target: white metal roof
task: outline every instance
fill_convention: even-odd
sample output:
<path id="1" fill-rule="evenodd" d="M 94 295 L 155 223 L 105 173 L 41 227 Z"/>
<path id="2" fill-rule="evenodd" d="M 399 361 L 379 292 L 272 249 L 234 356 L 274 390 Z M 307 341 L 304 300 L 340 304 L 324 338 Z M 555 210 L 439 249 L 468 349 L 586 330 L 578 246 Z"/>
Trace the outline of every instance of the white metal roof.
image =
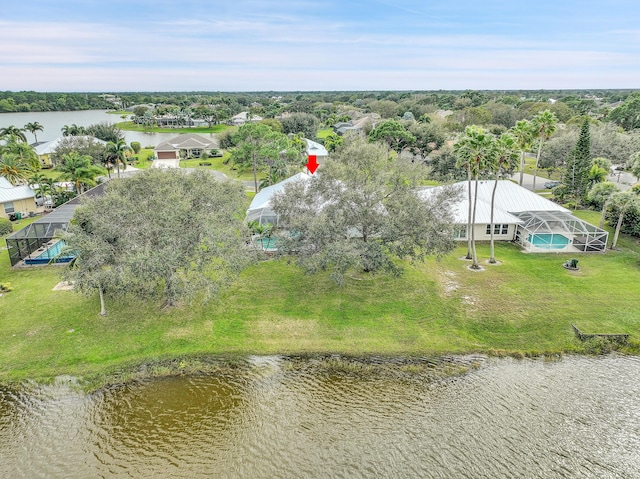
<path id="1" fill-rule="evenodd" d="M 28 186 L 24 185 L 18 186 L 13 186 L 5 177 L 0 177 L 0 204 L 8 202 L 16 201 L 28 198 L 35 198 L 35 192 Z"/>
<path id="2" fill-rule="evenodd" d="M 307 155 L 315 155 L 318 157 L 328 156 L 328 152 L 324 146 L 314 141 L 304 138 L 307 143 Z"/>
<path id="3" fill-rule="evenodd" d="M 274 185 L 262 189 L 253 199 L 247 211 L 247 221 L 251 221 L 258 218 L 264 214 L 266 210 L 272 214 L 273 214 L 270 210 L 271 205 L 270 201 L 275 193 L 283 190 L 285 185 L 288 183 L 296 181 L 306 181 L 311 178 L 311 176 L 301 172 Z"/>

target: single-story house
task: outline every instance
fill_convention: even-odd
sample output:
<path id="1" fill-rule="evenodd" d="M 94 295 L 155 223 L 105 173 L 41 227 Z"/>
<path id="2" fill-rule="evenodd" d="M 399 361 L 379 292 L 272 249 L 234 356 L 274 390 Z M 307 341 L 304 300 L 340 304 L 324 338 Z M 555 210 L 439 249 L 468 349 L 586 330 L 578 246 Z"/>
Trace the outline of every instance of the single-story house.
<path id="1" fill-rule="evenodd" d="M 14 186 L 5 178 L 0 176 L 0 217 L 9 219 L 11 215 L 18 213 L 24 216 L 36 212 L 35 192 L 28 185 Z"/>
<path id="2" fill-rule="evenodd" d="M 154 149 L 154 154 L 156 159 L 153 163 L 152 167 L 169 168 L 179 168 L 179 162 L 181 158 L 199 158 L 205 150 L 217 149 L 217 144 L 214 139 L 195 134 L 188 133 L 179 135 L 176 137 L 158 144 Z"/>
<path id="3" fill-rule="evenodd" d="M 234 126 L 241 126 L 249 122 L 258 122 L 263 120 L 263 117 L 256 115 L 251 115 L 249 112 L 245 111 L 233 116 L 230 120 L 230 124 Z"/>
<path id="4" fill-rule="evenodd" d="M 555 203 L 508 180 L 498 181 L 495 197 L 493 225 L 494 241 L 516 241 L 528 252 L 605 252 L 608 236 L 607 232 L 572 215 L 571 211 Z M 475 240 L 491 240 L 491 198 L 495 180 L 478 181 L 476 213 L 474 227 Z M 461 195 L 454 212 L 457 240 L 467 240 L 468 200 L 468 182 L 464 181 L 451 186 L 461 190 Z M 426 197 L 442 186 L 423 190 L 422 194 Z M 472 202 L 475 191 L 475 182 L 471 183 Z"/>
<path id="5" fill-rule="evenodd" d="M 54 140 L 43 142 L 39 142 L 34 145 L 34 150 L 40 159 L 42 167 L 47 168 L 54 166 L 51 159 L 51 156 L 64 140 L 75 139 L 88 144 L 91 142 L 99 143 L 104 147 L 106 147 L 107 142 L 89 135 L 85 135 L 83 136 L 75 136 L 71 137 L 67 136 L 60 136 Z"/>
<path id="6" fill-rule="evenodd" d="M 264 188 L 258 193 L 254 197 L 247 211 L 245 221 L 248 222 L 256 221 L 263 226 L 268 224 L 275 225 L 279 224 L 277 216 L 271 207 L 271 199 L 275 193 L 283 190 L 286 184 L 297 181 L 308 181 L 312 176 L 301 172 L 274 185 Z"/>

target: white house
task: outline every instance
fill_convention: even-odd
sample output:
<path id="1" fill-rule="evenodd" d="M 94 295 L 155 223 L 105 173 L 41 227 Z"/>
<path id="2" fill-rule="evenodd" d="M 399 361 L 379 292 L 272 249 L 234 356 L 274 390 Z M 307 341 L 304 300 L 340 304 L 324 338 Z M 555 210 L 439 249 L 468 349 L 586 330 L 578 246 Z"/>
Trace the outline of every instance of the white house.
<path id="1" fill-rule="evenodd" d="M 249 122 L 258 122 L 263 120 L 262 116 L 255 115 L 251 115 L 248 111 L 244 111 L 232 117 L 230 121 L 231 125 L 236 126 L 241 126 Z"/>
<path id="2" fill-rule="evenodd" d="M 495 241 L 516 241 L 528 252 L 602 252 L 606 250 L 608 234 L 607 232 L 572 215 L 569 210 L 508 180 L 498 181 L 495 197 L 493 225 Z M 474 226 L 473 224 L 475 240 L 491 240 L 491 199 L 495 180 L 478 181 L 476 212 Z M 467 224 L 469 207 L 468 194 L 468 182 L 464 181 L 451 186 L 462 190 L 461 198 L 455 207 L 456 240 L 468 240 Z M 427 197 L 433 192 L 444 186 L 423 190 L 422 195 Z M 472 203 L 475 193 L 475 182 L 471 183 Z"/>

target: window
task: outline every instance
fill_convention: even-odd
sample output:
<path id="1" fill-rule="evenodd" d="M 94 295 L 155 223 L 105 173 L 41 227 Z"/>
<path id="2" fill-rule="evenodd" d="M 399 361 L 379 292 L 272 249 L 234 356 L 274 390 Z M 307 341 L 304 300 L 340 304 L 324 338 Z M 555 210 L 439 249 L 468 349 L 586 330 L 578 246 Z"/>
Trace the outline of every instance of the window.
<path id="1" fill-rule="evenodd" d="M 6 215 L 7 214 L 14 213 L 15 211 L 13 202 L 7 202 L 3 204 Z"/>
<path id="2" fill-rule="evenodd" d="M 494 235 L 507 235 L 508 233 L 508 224 L 494 224 Z M 487 225 L 486 226 L 486 234 L 489 235 L 491 234 L 491 225 L 489 224 Z"/>
<path id="3" fill-rule="evenodd" d="M 454 239 L 466 239 L 467 235 L 467 230 L 466 226 L 462 225 L 458 225 L 454 227 Z"/>

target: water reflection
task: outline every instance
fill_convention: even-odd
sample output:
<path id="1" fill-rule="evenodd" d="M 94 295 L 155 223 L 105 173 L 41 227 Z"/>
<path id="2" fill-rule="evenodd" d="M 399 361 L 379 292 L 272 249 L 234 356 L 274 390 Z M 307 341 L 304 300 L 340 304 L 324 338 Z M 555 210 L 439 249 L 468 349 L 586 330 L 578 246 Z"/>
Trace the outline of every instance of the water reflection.
<path id="1" fill-rule="evenodd" d="M 148 381 L 109 388 L 86 397 L 75 393 L 64 384 L 38 388 L 26 395 L 0 389 L 0 476 L 5 477 L 319 477 L 595 477 L 634 477 L 640 469 L 640 416 L 637 411 L 640 388 L 640 360 L 626 357 L 570 358 L 555 362 L 535 361 L 491 360 L 462 376 L 436 380 L 423 369 L 368 370 L 327 368 L 325 361 L 288 359 L 280 357 L 251 357 L 244 367 L 211 375 Z"/>

